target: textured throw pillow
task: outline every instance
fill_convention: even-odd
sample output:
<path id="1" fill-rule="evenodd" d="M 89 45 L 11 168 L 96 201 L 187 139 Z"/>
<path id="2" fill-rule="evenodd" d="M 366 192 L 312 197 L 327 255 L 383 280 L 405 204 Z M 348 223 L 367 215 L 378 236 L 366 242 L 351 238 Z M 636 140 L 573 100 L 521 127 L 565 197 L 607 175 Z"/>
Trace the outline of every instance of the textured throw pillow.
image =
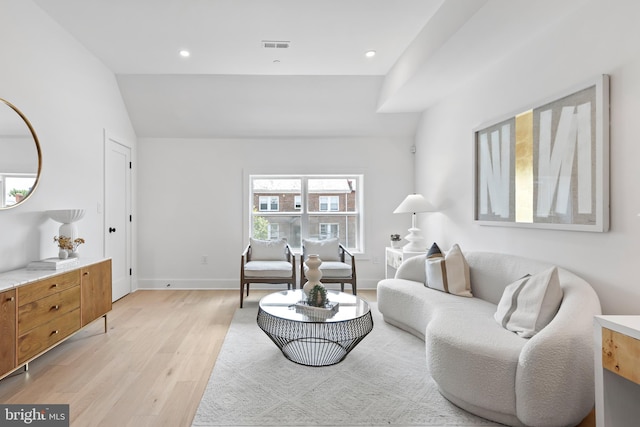
<path id="1" fill-rule="evenodd" d="M 525 338 L 530 338 L 545 327 L 553 319 L 559 308 L 564 294 L 559 283 L 557 267 L 553 267 L 534 275 L 528 275 L 507 286 L 504 291 L 494 316 L 497 322 L 508 330 L 512 331 Z"/>
<path id="2" fill-rule="evenodd" d="M 427 287 L 460 296 L 473 297 L 471 290 L 469 267 L 458 244 L 453 245 L 445 257 L 435 242 L 427 253 L 426 266 Z"/>
<path id="3" fill-rule="evenodd" d="M 286 260 L 286 255 L 285 251 L 286 245 L 286 240 L 282 239 L 278 240 L 261 240 L 250 238 L 251 252 L 251 256 L 252 260 L 273 261 L 279 261 Z"/>
<path id="4" fill-rule="evenodd" d="M 339 240 L 336 238 L 329 238 L 331 239 L 319 240 L 310 240 L 304 239 L 303 244 L 307 255 L 313 254 L 317 254 L 322 261 L 340 261 L 339 254 Z"/>

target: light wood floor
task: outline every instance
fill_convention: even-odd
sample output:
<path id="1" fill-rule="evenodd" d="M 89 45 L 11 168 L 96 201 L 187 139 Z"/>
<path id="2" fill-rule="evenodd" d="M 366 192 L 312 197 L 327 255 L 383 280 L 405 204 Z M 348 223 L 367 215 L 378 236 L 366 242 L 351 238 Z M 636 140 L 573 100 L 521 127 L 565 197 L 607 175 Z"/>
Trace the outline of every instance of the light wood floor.
<path id="1" fill-rule="evenodd" d="M 75 427 L 93 426 L 116 427 L 130 426 L 134 427 L 157 426 L 177 427 L 190 426 L 239 300 L 238 291 L 173 291 L 138 291 L 116 302 L 108 317 L 108 334 L 103 333 L 103 321 L 98 320 L 30 364 L 28 372 L 16 374 L 0 381 L 0 402 L 30 404 L 70 404 L 71 425 Z M 360 290 L 359 295 L 370 301 L 376 301 L 376 290 Z M 252 291 L 247 301 L 254 305 L 267 291 Z M 586 427 L 595 425 L 592 414 L 579 426 Z"/>
<path id="2" fill-rule="evenodd" d="M 171 427 L 190 426 L 239 300 L 238 291 L 138 291 L 116 302 L 108 316 L 108 333 L 104 334 L 104 323 L 99 319 L 66 341 L 29 364 L 29 372 L 13 375 L 0 381 L 0 402 L 28 404 L 70 404 L 71 425 L 75 427 L 93 426 L 122 427 L 166 426 Z M 252 291 L 244 306 L 253 305 L 269 291 Z M 358 294 L 369 301 L 376 301 L 376 292 L 363 290 Z"/>

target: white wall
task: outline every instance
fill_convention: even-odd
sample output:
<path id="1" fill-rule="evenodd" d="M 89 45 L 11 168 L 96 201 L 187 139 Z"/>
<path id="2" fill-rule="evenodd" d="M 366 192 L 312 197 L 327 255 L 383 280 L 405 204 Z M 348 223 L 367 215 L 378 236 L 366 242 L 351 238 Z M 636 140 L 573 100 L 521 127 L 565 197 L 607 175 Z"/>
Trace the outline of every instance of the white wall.
<path id="1" fill-rule="evenodd" d="M 365 254 L 357 256 L 358 287 L 374 287 L 384 274 L 384 247 L 389 245 L 389 235 L 393 233 L 405 234 L 410 225 L 410 217 L 391 213 L 413 188 L 413 154 L 409 151 L 414 139 L 407 137 L 393 138 L 269 139 L 139 139 L 139 152 L 139 287 L 144 288 L 164 288 L 168 283 L 173 288 L 216 288 L 239 289 L 240 254 L 246 245 L 247 213 L 243 208 L 247 174 L 282 174 L 363 173 L 365 193 Z M 209 265 L 200 264 L 202 254 L 209 256 Z"/>
<path id="2" fill-rule="evenodd" d="M 27 116 L 40 139 L 43 161 L 41 181 L 35 193 L 21 205 L 12 209 L 0 211 L 0 272 L 24 266 L 30 261 L 58 254 L 52 237 L 58 233 L 59 225 L 46 217 L 43 212 L 50 209 L 85 208 L 88 214 L 78 224 L 80 233 L 87 243 L 81 247 L 81 254 L 88 256 L 103 256 L 103 215 L 98 213 L 97 204 L 103 202 L 103 129 L 107 129 L 122 138 L 135 143 L 135 135 L 125 108 L 113 73 L 29 0 L 0 0 L 0 55 L 2 59 L 0 70 L 0 97 L 12 102 Z"/>
<path id="3" fill-rule="evenodd" d="M 473 82 L 425 112 L 417 133 L 416 188 L 441 207 L 443 212 L 421 217 L 421 226 L 429 237 L 446 249 L 458 242 L 463 250 L 483 250 L 516 254 L 554 262 L 577 273 L 591 283 L 600 297 L 604 312 L 613 314 L 640 313 L 640 280 L 638 272 L 638 260 L 640 256 L 640 194 L 637 189 L 640 178 L 640 148 L 637 124 L 640 111 L 640 28 L 637 18 L 640 14 L 640 2 L 626 0 L 587 1 L 580 10 L 499 62 L 487 72 L 477 75 Z M 609 74 L 611 78 L 611 130 L 610 169 L 611 226 L 609 233 L 596 233 L 481 226 L 473 223 L 473 129 L 492 120 L 517 111 L 590 79 L 599 74 Z"/>

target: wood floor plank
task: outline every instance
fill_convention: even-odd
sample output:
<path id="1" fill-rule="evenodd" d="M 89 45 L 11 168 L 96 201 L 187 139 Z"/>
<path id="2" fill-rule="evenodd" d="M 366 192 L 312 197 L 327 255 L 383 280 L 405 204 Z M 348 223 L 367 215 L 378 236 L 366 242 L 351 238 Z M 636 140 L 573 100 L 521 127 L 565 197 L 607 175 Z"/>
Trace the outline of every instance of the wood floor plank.
<path id="1" fill-rule="evenodd" d="M 115 302 L 108 316 L 108 333 L 104 333 L 102 319 L 97 320 L 60 345 L 32 362 L 28 372 L 0 380 L 0 403 L 70 403 L 71 424 L 75 427 L 111 426 L 190 426 L 227 332 L 234 313 L 239 304 L 238 291 L 206 290 L 164 290 L 160 291 L 138 291 Z M 245 302 L 255 307 L 260 298 L 270 292 L 253 290 Z M 370 301 L 376 301 L 376 290 L 363 290 L 358 294 Z"/>

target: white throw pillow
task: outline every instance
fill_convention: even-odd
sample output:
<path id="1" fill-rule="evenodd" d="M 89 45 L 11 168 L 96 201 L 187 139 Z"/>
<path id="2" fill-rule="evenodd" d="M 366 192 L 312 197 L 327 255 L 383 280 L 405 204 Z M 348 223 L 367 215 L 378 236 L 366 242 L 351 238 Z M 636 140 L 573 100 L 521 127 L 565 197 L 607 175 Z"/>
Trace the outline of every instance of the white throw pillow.
<path id="1" fill-rule="evenodd" d="M 306 255 L 317 254 L 322 261 L 340 261 L 339 252 L 339 240 L 336 238 L 329 238 L 331 239 L 319 240 L 311 240 L 303 239 Z"/>
<path id="2" fill-rule="evenodd" d="M 508 330 L 512 331 L 525 338 L 532 337 L 546 326 L 553 318 L 557 312 L 564 295 L 559 283 L 557 267 L 553 267 L 532 276 L 528 275 L 507 286 L 504 291 L 494 316 L 497 322 Z"/>
<path id="3" fill-rule="evenodd" d="M 469 267 L 458 244 L 454 244 L 445 258 L 435 242 L 428 252 L 425 267 L 427 281 L 426 286 L 430 288 L 460 296 L 472 297 L 470 281 Z"/>
<path id="4" fill-rule="evenodd" d="M 282 239 L 278 240 L 261 240 L 250 238 L 251 252 L 251 259 L 257 261 L 279 261 L 286 260 L 286 254 L 285 250 L 286 246 L 286 240 Z"/>

